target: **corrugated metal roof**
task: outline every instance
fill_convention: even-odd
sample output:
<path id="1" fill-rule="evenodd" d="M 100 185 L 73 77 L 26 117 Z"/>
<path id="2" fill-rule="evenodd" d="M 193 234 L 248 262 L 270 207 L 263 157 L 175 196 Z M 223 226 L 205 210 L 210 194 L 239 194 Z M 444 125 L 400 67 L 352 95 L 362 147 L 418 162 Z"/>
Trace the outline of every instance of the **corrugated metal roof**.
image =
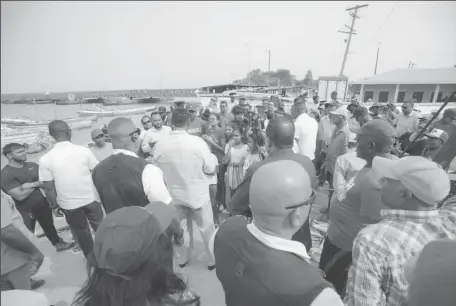
<path id="1" fill-rule="evenodd" d="M 351 82 L 351 84 L 368 84 L 372 85 L 377 84 L 456 84 L 456 68 L 441 68 L 439 69 L 399 69 L 383 73 L 366 78 Z"/>

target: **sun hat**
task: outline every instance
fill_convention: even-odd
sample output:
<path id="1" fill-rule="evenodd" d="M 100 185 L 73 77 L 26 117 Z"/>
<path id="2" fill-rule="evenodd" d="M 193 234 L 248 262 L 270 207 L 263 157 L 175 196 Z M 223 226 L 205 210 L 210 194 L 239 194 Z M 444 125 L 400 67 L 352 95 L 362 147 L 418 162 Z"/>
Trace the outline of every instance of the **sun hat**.
<path id="1" fill-rule="evenodd" d="M 339 108 L 335 110 L 330 112 L 332 115 L 336 115 L 343 116 L 343 117 L 348 118 L 349 116 L 349 112 L 343 107 L 339 107 Z"/>
<path id="2" fill-rule="evenodd" d="M 444 170 L 436 163 L 426 158 L 419 156 L 410 156 L 399 159 L 393 160 L 380 157 L 375 157 L 373 161 L 372 168 L 379 177 L 392 179 L 400 181 L 416 198 L 429 205 L 436 205 L 447 196 L 450 190 L 450 181 L 448 176 Z"/>
<path id="3" fill-rule="evenodd" d="M 91 134 L 91 138 L 95 138 L 101 135 L 105 135 L 104 134 L 101 129 L 95 129 L 93 130 L 92 130 Z"/>
<path id="4" fill-rule="evenodd" d="M 396 131 L 389 123 L 382 119 L 375 119 L 368 122 L 361 127 L 354 127 L 349 130 L 358 135 L 363 135 L 371 137 L 374 141 L 380 143 L 384 145 L 390 145 L 394 143 L 396 135 Z"/>

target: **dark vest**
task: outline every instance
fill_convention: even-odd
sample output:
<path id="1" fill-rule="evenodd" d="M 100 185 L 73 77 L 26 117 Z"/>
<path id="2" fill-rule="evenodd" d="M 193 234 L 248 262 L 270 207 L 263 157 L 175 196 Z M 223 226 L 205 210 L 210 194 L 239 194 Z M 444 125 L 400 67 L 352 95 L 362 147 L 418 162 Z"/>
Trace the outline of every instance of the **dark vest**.
<path id="1" fill-rule="evenodd" d="M 303 306 L 310 305 L 319 294 L 326 288 L 331 288 L 330 284 L 324 280 L 318 270 L 301 258 L 294 254 L 270 248 L 254 237 L 247 228 L 247 220 L 243 217 L 238 216 L 227 219 L 220 227 L 214 241 L 214 253 L 217 266 L 216 273 L 224 289 L 227 306 Z"/>
<path id="2" fill-rule="evenodd" d="M 113 154 L 98 164 L 92 172 L 92 176 L 94 184 L 99 194 L 102 204 L 107 214 L 117 209 L 128 206 L 144 206 L 150 203 L 144 192 L 142 178 L 142 173 L 147 164 L 145 160 L 135 157 L 123 154 Z"/>

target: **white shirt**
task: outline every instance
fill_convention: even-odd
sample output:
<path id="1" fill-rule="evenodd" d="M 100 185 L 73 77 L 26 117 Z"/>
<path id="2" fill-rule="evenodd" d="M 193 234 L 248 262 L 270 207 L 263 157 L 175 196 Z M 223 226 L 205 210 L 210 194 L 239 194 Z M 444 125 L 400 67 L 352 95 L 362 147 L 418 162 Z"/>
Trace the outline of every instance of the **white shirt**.
<path id="1" fill-rule="evenodd" d="M 299 115 L 295 122 L 295 140 L 296 138 L 298 143 L 299 149 L 299 154 L 306 156 L 313 160 L 315 159 L 316 139 L 317 139 L 318 125 L 317 121 L 309 116 L 305 112 L 304 114 Z"/>
<path id="2" fill-rule="evenodd" d="M 185 131 L 177 130 L 173 130 L 169 136 L 159 142 L 155 147 L 155 154 L 153 158 L 154 163 L 160 167 L 164 175 L 164 180 L 173 198 L 175 204 L 197 209 L 210 202 L 208 183 L 206 175 L 214 172 L 218 163 L 212 158 L 211 153 L 205 141 L 199 137 L 190 135 Z"/>
<path id="3" fill-rule="evenodd" d="M 163 173 L 160 168 L 152 164 L 147 164 L 142 173 L 142 177 L 143 189 L 150 203 L 157 201 L 160 201 L 166 204 L 171 204 L 172 198 L 164 182 Z M 138 158 L 137 154 L 131 151 L 120 149 L 114 149 L 112 154 L 123 154 L 131 156 Z M 97 194 L 98 198 L 97 200 L 101 202 L 99 199 L 98 192 Z"/>
<path id="4" fill-rule="evenodd" d="M 310 258 L 307 252 L 306 248 L 302 243 L 295 241 L 289 240 L 274 236 L 269 235 L 261 231 L 252 223 L 247 225 L 248 231 L 257 239 L 264 244 L 270 248 L 275 249 L 281 251 L 292 253 L 306 261 L 309 262 Z M 339 296 L 333 288 L 327 288 L 322 290 L 318 296 L 314 300 L 309 306 L 344 306 Z M 215 238 L 218 228 L 214 233 L 210 239 L 209 244 L 209 249 L 213 258 L 215 258 L 214 253 L 214 246 Z"/>
<path id="5" fill-rule="evenodd" d="M 76 145 L 68 141 L 64 141 L 55 144 L 53 148 L 39 159 L 39 177 L 40 181 L 54 181 L 57 195 L 57 202 L 60 207 L 64 209 L 71 210 L 85 206 L 95 201 L 95 192 L 91 172 L 99 162 L 90 149 L 82 146 Z"/>
<path id="6" fill-rule="evenodd" d="M 208 185 L 216 185 L 218 181 L 217 180 L 217 173 L 213 173 L 215 174 L 206 174 L 207 179 L 208 181 Z M 216 156 L 212 153 L 211 152 L 211 157 L 214 162 L 214 163 L 218 164 L 218 161 Z"/>
<path id="7" fill-rule="evenodd" d="M 154 150 L 155 149 L 150 147 L 149 143 L 154 143 L 159 141 L 171 133 L 171 128 L 167 126 L 163 125 L 161 129 L 159 130 L 153 127 L 146 132 L 142 143 L 142 149 L 144 153 L 149 153 L 153 156 Z"/>
<path id="8" fill-rule="evenodd" d="M 337 196 L 344 197 L 346 184 L 355 177 L 360 170 L 366 165 L 366 161 L 362 159 L 357 157 L 357 153 L 355 151 L 344 154 L 338 157 L 336 161 L 333 179 L 334 190 Z"/>

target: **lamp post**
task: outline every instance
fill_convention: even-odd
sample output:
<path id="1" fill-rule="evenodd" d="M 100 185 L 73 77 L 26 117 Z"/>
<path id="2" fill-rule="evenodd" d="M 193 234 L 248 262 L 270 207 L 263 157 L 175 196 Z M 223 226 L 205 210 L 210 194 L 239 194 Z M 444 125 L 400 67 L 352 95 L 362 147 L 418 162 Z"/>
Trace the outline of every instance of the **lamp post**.
<path id="1" fill-rule="evenodd" d="M 271 50 L 268 49 L 264 50 L 268 52 L 268 88 L 270 85 L 270 64 L 271 54 Z"/>

